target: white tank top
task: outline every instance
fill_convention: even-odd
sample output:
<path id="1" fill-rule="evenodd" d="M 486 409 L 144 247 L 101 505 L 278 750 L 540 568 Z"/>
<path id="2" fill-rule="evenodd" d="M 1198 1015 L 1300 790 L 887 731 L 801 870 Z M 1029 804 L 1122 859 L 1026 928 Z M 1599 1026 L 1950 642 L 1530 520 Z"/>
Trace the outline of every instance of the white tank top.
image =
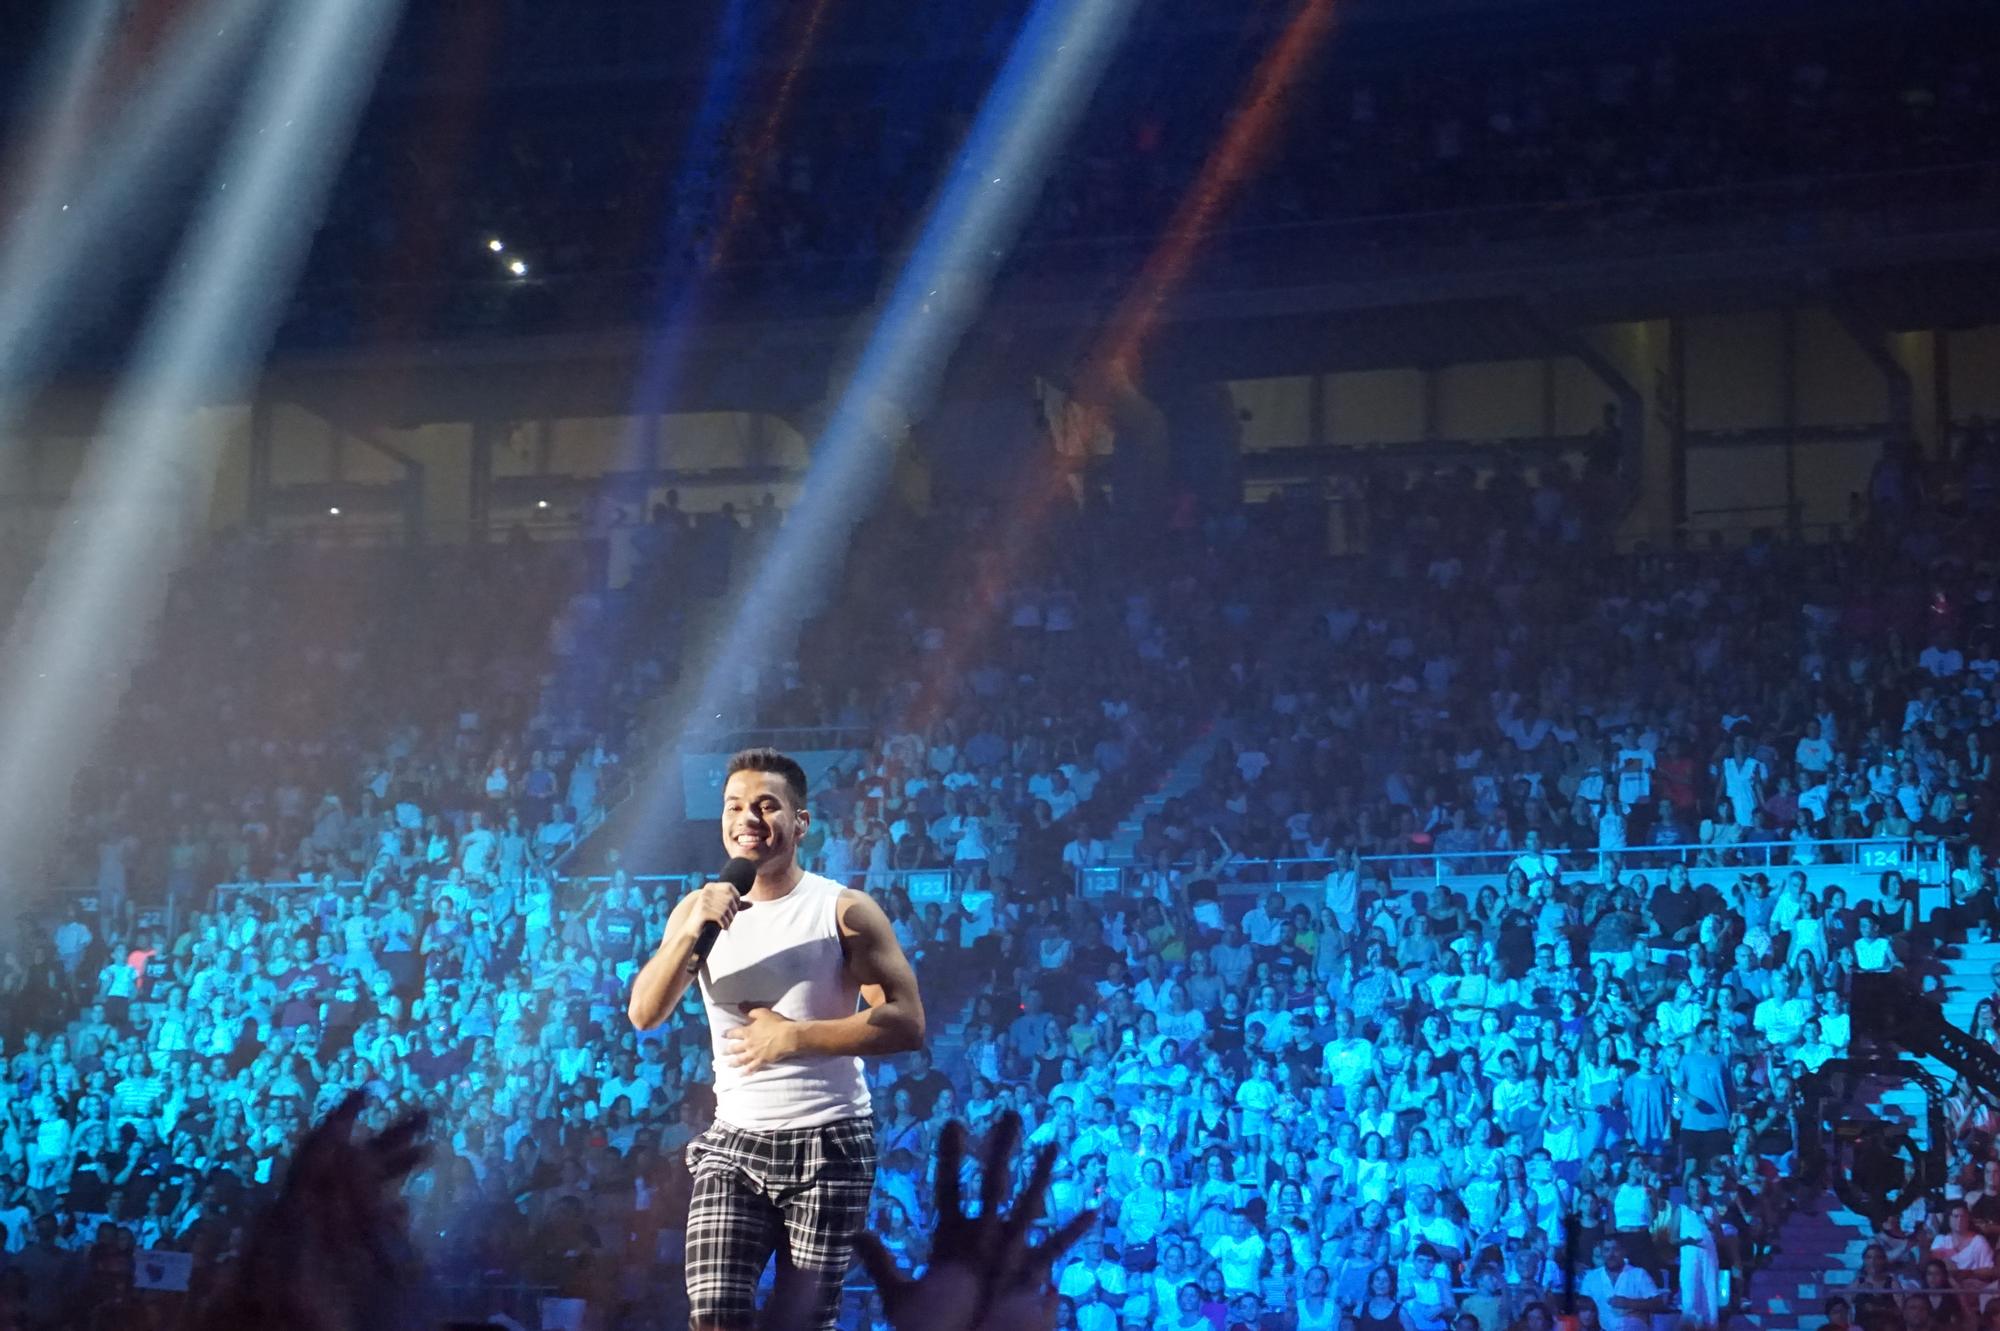
<path id="1" fill-rule="evenodd" d="M 838 926 L 840 883 L 810 872 L 782 900 L 753 902 L 717 939 L 698 977 L 711 1031 L 718 1121 L 732 1127 L 764 1131 L 817 1126 L 871 1114 L 872 1106 L 860 1059 L 854 1056 L 800 1056 L 746 1075 L 729 1065 L 725 1033 L 744 1024 L 743 1003 L 765 1004 L 791 1020 L 829 1020 L 853 1015 L 859 1008 L 859 985 L 847 969 Z"/>
<path id="2" fill-rule="evenodd" d="M 1323 1298 L 1321 1310 L 1316 1316 L 1309 1311 L 1304 1300 L 1300 1299 L 1294 1306 L 1295 1331 L 1332 1331 L 1337 1325 L 1342 1314 L 1339 1304 L 1329 1295 Z"/>

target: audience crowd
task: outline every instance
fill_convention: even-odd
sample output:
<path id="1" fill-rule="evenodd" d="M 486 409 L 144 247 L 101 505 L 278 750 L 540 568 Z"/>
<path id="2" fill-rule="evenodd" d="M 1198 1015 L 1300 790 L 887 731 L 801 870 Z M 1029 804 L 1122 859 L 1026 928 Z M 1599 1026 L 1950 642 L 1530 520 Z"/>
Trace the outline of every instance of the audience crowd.
<path id="1" fill-rule="evenodd" d="M 600 817 L 619 772 L 616 744 L 634 710 L 676 666 L 678 609 L 632 588 L 613 606 L 602 587 L 601 560 L 585 542 L 536 543 L 520 535 L 502 544 L 431 548 L 343 548 L 242 538 L 228 540 L 178 579 L 160 622 L 160 649 L 135 681 L 115 735 L 82 780 L 68 881 L 93 883 L 108 918 L 124 919 L 132 882 L 162 883 L 183 912 L 217 882 L 357 878 L 393 860 L 399 871 L 466 869 L 476 878 L 495 867 L 556 860 Z M 469 862 L 461 849 L 474 810 L 481 815 Z"/>
<path id="2" fill-rule="evenodd" d="M 1847 1048 L 1853 975 L 1923 965 L 1932 941 L 1990 928 L 2000 909 L 1987 860 L 1996 629 L 1990 531 L 1964 467 L 1939 478 L 1892 454 L 1849 542 L 1609 554 L 1579 514 L 1568 470 L 1413 478 L 1372 527 L 1366 560 L 1314 557 L 1311 503 L 1171 517 L 1163 542 L 1119 540 L 1125 518 L 1094 501 L 1007 538 L 1008 510 L 911 517 L 864 531 L 837 621 L 855 650 L 766 674 L 748 705 L 770 724 L 812 721 L 874 735 L 819 783 L 813 865 L 882 895 L 939 1016 L 933 1050 L 874 1070 L 883 1162 L 874 1227 L 891 1253 L 920 1264 L 931 1202 L 924 1170 L 943 1124 L 1023 1114 L 1031 1143 L 1059 1146 L 1051 1223 L 1096 1206 L 1105 1220 L 1057 1273 L 1066 1327 L 1540 1329 L 1565 1308 L 1569 1271 L 1603 1325 L 1636 1327 L 1649 1310 L 1708 1327 L 1744 1299 L 1793 1202 L 1799 1079 Z M 64 910 L 1 977 L 0 1327 L 163 1326 L 216 1278 L 300 1129 L 358 1088 L 372 1127 L 426 1106 L 441 1149 L 408 1188 L 414 1233 L 448 1294 L 477 1309 L 504 1283 L 585 1299 L 607 1326 L 674 1326 L 683 1144 L 706 1123 L 707 1035 L 694 996 L 666 1030 L 640 1038 L 623 1019 L 628 980 L 659 937 L 678 884 L 564 876 L 555 865 L 602 793 L 631 706 L 669 677 L 672 629 L 616 623 L 632 602 L 577 594 L 578 550 L 510 545 L 492 569 L 435 551 L 436 572 L 385 600 L 371 580 L 411 571 L 217 554 L 211 582 L 177 591 L 158 665 L 135 685 L 117 761 L 101 765 L 96 893 Z M 1964 1098 L 1965 1208 L 1892 1217 L 1866 1281 L 1950 1284 L 1916 1301 L 1977 1317 L 1991 1123 Z M 1952 867 L 1942 904 L 1919 921 L 1912 886 L 1861 861 L 1864 846 Z M 134 1291 L 180 1277 L 132 1253 L 189 1252 L 191 1296 Z M 673 600 L 645 575 L 631 595 Z"/>
<path id="3" fill-rule="evenodd" d="M 1948 465 L 1889 449 L 1842 538 L 1613 551 L 1604 459 L 1371 473 L 1354 555 L 1328 557 L 1320 499 L 1123 513 L 1094 491 L 882 517 L 860 530 L 843 586 L 794 655 L 756 673 L 730 723 L 815 732 L 841 754 L 816 785 L 809 865 L 883 899 L 934 1013 L 931 1049 L 871 1069 L 882 1164 L 871 1227 L 890 1256 L 921 1269 L 936 1219 L 928 1168 L 947 1123 L 985 1132 L 1009 1112 L 1057 1155 L 1047 1226 L 1095 1208 L 1102 1220 L 1056 1270 L 1060 1326 L 1078 1331 L 1532 1331 L 1719 1326 L 1756 1299 L 1800 1189 L 1802 1082 L 1849 1049 L 1855 976 L 1900 971 L 1935 991 L 1937 949 L 2000 926 L 1992 755 L 2000 740 L 2000 454 L 1976 422 Z M 0 1331 L 180 1328 L 247 1261 L 261 1210 L 308 1126 L 338 1111 L 400 1145 L 427 1112 L 435 1148 L 406 1186 L 410 1235 L 445 1315 L 537 1317 L 536 1298 L 582 1299 L 593 1331 L 679 1331 L 687 1143 L 710 1120 L 709 1041 L 695 992 L 661 1031 L 633 1032 L 625 997 L 688 878 L 586 843 L 616 803 L 643 710 L 676 680 L 694 590 L 722 590 L 734 555 L 783 521 L 774 505 L 691 517 L 671 498 L 642 527 L 617 578 L 599 539 L 367 551 L 226 539 L 176 582 L 115 731 L 77 784 L 65 895 L 0 961 Z M 643 115 L 600 82 L 499 98 L 475 128 L 378 104 L 340 183 L 289 332 L 304 340 L 650 315 L 661 284 L 704 270 L 729 298 L 853 304 L 908 241 L 1008 48 L 1018 0 L 967 6 L 834 6 L 829 49 L 914 41 L 936 60 L 771 58 L 814 37 L 805 6 L 741 6 L 744 27 L 705 32 L 717 74 L 695 109 Z M 1976 42 L 1905 38 L 1630 35 L 1461 68 L 1421 44 L 1293 85 L 1265 164 L 1232 205 L 1217 269 L 1262 238 L 1351 265 L 1387 254 L 1810 216 L 1817 227 L 1882 227 L 1890 210 L 1991 196 L 2000 99 Z M 1149 8 L 1037 197 L 1014 270 L 1117 281 L 1198 175 L 1274 32 L 1222 40 L 1181 0 Z M 1834 1329 L 2000 1326 L 2000 1109 L 1958 1085 L 1945 1201 L 1884 1210 L 1859 1278 L 1826 1305 Z M 493 35 L 464 7 L 435 7 L 469 70 Z M 642 50 L 687 16 L 636 4 L 611 10 Z M 21 594 L 33 556 L 0 550 L 0 609 Z M 1972 1032 L 2000 1049 L 2000 967 Z M 884 1324 L 858 1282 L 848 1324 Z"/>

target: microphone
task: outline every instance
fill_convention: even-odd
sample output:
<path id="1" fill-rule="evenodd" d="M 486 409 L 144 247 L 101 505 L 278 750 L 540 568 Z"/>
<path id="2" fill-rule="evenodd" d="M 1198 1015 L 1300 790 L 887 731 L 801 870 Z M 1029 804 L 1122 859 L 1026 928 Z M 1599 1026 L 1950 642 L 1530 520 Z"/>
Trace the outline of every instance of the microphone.
<path id="1" fill-rule="evenodd" d="M 732 886 L 740 897 L 747 893 L 755 882 L 756 867 L 753 861 L 742 856 L 730 859 L 717 876 L 717 880 Z M 698 937 L 688 964 L 688 973 L 693 974 L 700 970 L 720 933 L 720 924 L 711 920 L 704 925 Z"/>

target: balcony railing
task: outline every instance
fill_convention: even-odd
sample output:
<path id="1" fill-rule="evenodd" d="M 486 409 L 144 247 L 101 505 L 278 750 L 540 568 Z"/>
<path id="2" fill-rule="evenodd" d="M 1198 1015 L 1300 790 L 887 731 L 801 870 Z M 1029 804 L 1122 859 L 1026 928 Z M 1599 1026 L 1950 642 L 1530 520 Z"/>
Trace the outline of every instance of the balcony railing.
<path id="1" fill-rule="evenodd" d="M 853 881 L 873 891 L 905 890 L 914 903 L 955 901 L 968 881 L 962 873 L 952 868 L 884 870 L 854 875 Z M 214 904 L 225 907 L 239 897 L 266 901 L 321 889 L 323 879 L 242 881 L 218 884 L 214 890 Z M 714 880 L 713 869 L 671 873 L 628 875 L 628 884 L 644 888 L 664 886 L 674 896 Z M 561 878 L 562 891 L 572 899 L 600 890 L 611 881 L 607 874 Z M 364 885 L 364 879 L 350 878 L 336 879 L 333 886 L 339 892 L 359 891 Z"/>
<path id="2" fill-rule="evenodd" d="M 1851 900 L 1872 899 L 1882 874 L 1895 869 L 1908 875 L 1921 909 L 1928 908 L 1924 891 L 1941 891 L 1945 864 L 1938 846 L 1913 839 L 1859 838 L 1811 842 L 1809 863 L 1797 859 L 1802 848 L 1790 842 L 1752 843 L 1720 847 L 1699 843 L 1635 846 L 1615 851 L 1548 850 L 1562 878 L 1599 880 L 1607 871 L 1661 873 L 1674 864 L 1688 865 L 1699 882 L 1737 873 L 1806 870 L 1810 878 L 1839 877 Z M 1500 885 L 1512 865 L 1529 852 L 1513 850 L 1361 856 L 1350 859 L 1310 858 L 1238 859 L 1211 871 L 1221 896 L 1246 897 L 1274 890 L 1318 889 L 1334 871 L 1352 866 L 1366 878 L 1384 875 L 1402 887 L 1484 877 Z M 976 871 L 943 867 L 859 872 L 848 881 L 875 893 L 902 890 L 914 904 L 934 903 L 951 910 L 984 878 Z M 1120 864 L 1085 867 L 1075 872 L 1075 890 L 1087 899 L 1145 895 L 1147 865 Z M 266 900 L 316 889 L 313 880 L 224 883 L 215 888 L 215 905 L 226 906 L 239 895 Z M 631 875 L 627 881 L 640 889 L 662 889 L 674 898 L 712 880 L 711 869 L 680 872 Z M 572 906 L 610 883 L 608 875 L 563 878 L 563 895 Z M 359 891 L 361 879 L 337 880 L 337 891 Z M 1185 873 L 1191 864 L 1174 866 Z"/>
<path id="3" fill-rule="evenodd" d="M 1659 844 L 1600 851 L 1547 850 L 1564 878 L 1601 878 L 1607 870 L 1661 872 L 1677 863 L 1708 876 L 1736 872 L 1848 867 L 1870 875 L 1937 858 L 1924 844 L 1909 838 L 1855 838 L 1796 844 L 1789 841 L 1748 843 L 1719 846 L 1702 843 Z M 1307 858 L 1235 859 L 1212 873 L 1224 894 L 1247 894 L 1289 884 L 1317 883 L 1340 868 L 1353 867 L 1369 878 L 1377 868 L 1394 881 L 1425 879 L 1435 882 L 1486 875 L 1501 883 L 1510 866 L 1529 852 L 1517 850 L 1443 853 L 1425 852 L 1362 856 L 1351 859 Z M 1088 867 L 1078 872 L 1079 889 L 1085 896 L 1138 895 L 1139 880 L 1149 866 L 1130 864 Z"/>

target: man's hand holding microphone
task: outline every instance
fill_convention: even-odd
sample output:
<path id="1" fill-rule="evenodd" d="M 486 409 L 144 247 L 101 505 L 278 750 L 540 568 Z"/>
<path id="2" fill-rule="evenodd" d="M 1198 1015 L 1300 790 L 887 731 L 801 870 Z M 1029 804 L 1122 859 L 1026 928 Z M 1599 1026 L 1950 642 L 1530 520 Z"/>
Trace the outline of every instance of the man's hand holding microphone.
<path id="1" fill-rule="evenodd" d="M 750 909 L 746 895 L 755 882 L 755 864 L 747 858 L 738 857 L 730 860 L 718 875 L 718 881 L 707 883 L 695 897 L 695 903 L 690 913 L 696 936 L 687 969 L 690 974 L 699 972 L 721 930 L 726 929 L 740 911 Z"/>
<path id="2" fill-rule="evenodd" d="M 715 879 L 682 899 L 670 916 L 658 949 L 635 979 L 627 1013 L 635 1026 L 643 1030 L 659 1025 L 676 1006 L 708 957 L 715 941 L 740 912 L 752 907 L 745 895 L 755 883 L 756 867 L 750 859 L 739 857 L 729 861 Z"/>

